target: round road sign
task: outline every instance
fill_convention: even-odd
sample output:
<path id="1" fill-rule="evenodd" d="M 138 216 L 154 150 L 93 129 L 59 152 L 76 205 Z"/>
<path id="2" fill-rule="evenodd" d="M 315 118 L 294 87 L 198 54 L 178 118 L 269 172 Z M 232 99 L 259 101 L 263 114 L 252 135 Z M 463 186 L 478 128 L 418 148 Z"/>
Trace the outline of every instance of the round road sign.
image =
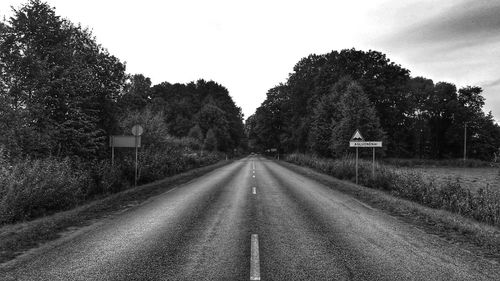
<path id="1" fill-rule="evenodd" d="M 132 133 L 134 136 L 138 136 L 142 135 L 144 130 L 143 130 L 142 126 L 138 125 L 134 125 L 132 128 Z"/>

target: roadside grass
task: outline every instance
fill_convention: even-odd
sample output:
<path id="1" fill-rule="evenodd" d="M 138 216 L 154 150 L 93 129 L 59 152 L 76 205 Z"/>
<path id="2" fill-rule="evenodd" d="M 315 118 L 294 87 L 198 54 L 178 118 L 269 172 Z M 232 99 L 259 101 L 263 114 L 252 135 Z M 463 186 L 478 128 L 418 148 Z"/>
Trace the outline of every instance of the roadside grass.
<path id="1" fill-rule="evenodd" d="M 500 190 L 500 169 L 491 167 L 477 167 L 473 168 L 459 167 L 428 167 L 424 166 L 422 167 L 402 167 L 397 169 L 406 172 L 410 171 L 414 172 L 421 173 L 427 181 L 434 181 L 439 186 L 443 185 L 451 181 L 458 181 L 461 186 L 476 192 L 481 188 L 491 187 L 493 189 Z"/>
<path id="2" fill-rule="evenodd" d="M 81 227 L 91 224 L 96 220 L 107 216 L 141 203 L 154 196 L 158 195 L 171 189 L 178 185 L 183 184 L 195 178 L 199 177 L 216 169 L 232 162 L 232 160 L 227 160 L 210 165 L 195 169 L 148 184 L 127 190 L 100 198 L 70 210 L 57 213 L 30 221 L 5 225 L 0 227 L 0 263 L 4 263 L 27 251 L 44 243 L 61 237 L 62 233 L 70 228 Z"/>
<path id="3" fill-rule="evenodd" d="M 135 160 L 132 153 L 118 153 L 114 166 L 108 159 L 94 160 L 87 160 L 79 158 L 64 158 L 50 157 L 39 159 L 33 159 L 27 158 L 14 161 L 10 163 L 2 155 L 0 146 L 0 226 L 34 219 L 74 208 L 80 205 L 98 198 L 125 190 L 134 186 Z M 140 162 L 138 184 L 145 184 L 200 167 L 213 164 L 223 159 L 223 154 L 216 152 L 206 152 L 202 155 L 198 153 L 191 147 L 188 139 L 179 139 L 172 138 L 164 140 L 163 144 L 141 149 L 138 156 Z"/>
<path id="4" fill-rule="evenodd" d="M 485 167 L 499 167 L 500 163 L 494 163 L 490 161 L 486 161 L 475 159 L 466 159 L 465 161 L 462 159 L 445 159 L 441 160 L 425 159 L 415 159 L 393 158 L 387 158 L 382 160 L 381 161 L 385 164 L 390 165 L 398 167 L 414 167 L 423 166 L 430 167 L 428 166 L 439 167 L 466 167 L 470 168 Z"/>
<path id="5" fill-rule="evenodd" d="M 312 178 L 329 187 L 350 195 L 378 209 L 389 213 L 399 218 L 404 221 L 416 226 L 428 233 L 436 235 L 446 240 L 464 247 L 489 259 L 491 263 L 496 263 L 500 262 L 500 228 L 489 224 L 483 223 L 456 213 L 441 209 L 432 208 L 410 200 L 396 196 L 387 190 L 375 189 L 349 182 L 347 178 L 340 179 L 318 168 L 296 163 L 289 160 L 279 161 L 279 164 L 301 174 Z"/>
<path id="6" fill-rule="evenodd" d="M 449 181 L 441 184 L 434 181 L 426 180 L 422 174 L 414 171 L 401 171 L 389 166 L 379 165 L 376 168 L 375 177 L 371 173 L 371 162 L 364 161 L 360 161 L 359 168 L 359 178 L 358 182 L 362 185 L 372 188 L 385 190 L 398 197 L 404 198 L 435 209 L 443 209 L 467 217 L 496 226 L 500 226 L 500 191 L 489 187 L 481 188 L 474 192 L 468 188 L 464 188 L 458 181 Z M 316 158 L 302 154 L 291 154 L 286 157 L 286 161 L 314 168 L 340 179 L 355 181 L 355 165 L 354 160 L 350 158 L 338 159 L 326 159 Z"/>

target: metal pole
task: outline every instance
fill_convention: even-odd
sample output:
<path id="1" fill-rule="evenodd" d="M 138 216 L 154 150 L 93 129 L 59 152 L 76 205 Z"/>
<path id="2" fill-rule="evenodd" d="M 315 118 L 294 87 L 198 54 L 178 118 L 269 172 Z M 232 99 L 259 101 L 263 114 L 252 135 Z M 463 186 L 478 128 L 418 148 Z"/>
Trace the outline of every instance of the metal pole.
<path id="1" fill-rule="evenodd" d="M 138 169 L 138 136 L 135 136 L 135 188 L 137 185 Z"/>
<path id="2" fill-rule="evenodd" d="M 465 122 L 464 127 L 464 154 L 463 159 L 465 163 L 466 159 L 466 152 L 467 140 L 466 136 L 467 132 L 467 127 Z"/>
<path id="3" fill-rule="evenodd" d="M 374 179 L 375 175 L 375 147 L 373 147 L 373 155 L 372 170 L 372 176 Z"/>
<path id="4" fill-rule="evenodd" d="M 112 162 L 112 167 L 114 167 L 114 138 L 115 137 L 111 136 L 111 140 L 112 154 L 112 160 L 111 158 Z"/>
<path id="5" fill-rule="evenodd" d="M 356 184 L 358 184 L 358 147 L 356 147 Z"/>

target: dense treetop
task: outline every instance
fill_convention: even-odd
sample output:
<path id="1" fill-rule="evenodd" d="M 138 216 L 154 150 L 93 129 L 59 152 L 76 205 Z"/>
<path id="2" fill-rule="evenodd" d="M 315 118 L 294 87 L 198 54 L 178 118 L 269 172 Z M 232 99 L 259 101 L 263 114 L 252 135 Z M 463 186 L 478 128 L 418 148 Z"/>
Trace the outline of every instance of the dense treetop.
<path id="1" fill-rule="evenodd" d="M 163 83 L 152 86 L 150 79 L 141 74 L 129 75 L 125 72 L 125 64 L 97 43 L 90 31 L 56 15 L 54 8 L 39 0 L 31 0 L 17 9 L 9 20 L 0 23 L 0 128 L 2 132 L 0 142 L 13 157 L 74 156 L 89 158 L 103 157 L 107 149 L 107 137 L 112 134 L 125 133 L 120 131 L 118 121 L 130 112 L 152 110 L 164 117 L 170 135 L 182 137 L 187 136 L 191 128 L 199 126 L 204 139 L 208 131 L 212 129 L 211 137 L 216 137 L 219 150 L 231 150 L 239 146 L 244 133 L 241 110 L 235 105 L 226 88 L 214 82 L 201 80 L 186 85 Z"/>
<path id="2" fill-rule="evenodd" d="M 491 113 L 485 114 L 482 109 L 484 102 L 481 88 L 469 86 L 457 90 L 454 84 L 443 82 L 435 83 L 431 80 L 421 77 L 411 77 L 408 70 L 392 62 L 381 52 L 347 49 L 320 55 L 311 55 L 299 61 L 294 68 L 287 81 L 269 90 L 265 101 L 246 122 L 246 129 L 252 149 L 259 150 L 278 148 L 283 152 L 308 152 L 323 156 L 341 156 L 350 151 L 346 149 L 348 139 L 357 127 L 367 134 L 368 140 L 385 140 L 385 155 L 393 157 L 455 158 L 461 157 L 463 152 L 464 129 L 467 125 L 468 157 L 484 159 L 491 159 L 500 147 L 500 128 L 494 121 Z"/>

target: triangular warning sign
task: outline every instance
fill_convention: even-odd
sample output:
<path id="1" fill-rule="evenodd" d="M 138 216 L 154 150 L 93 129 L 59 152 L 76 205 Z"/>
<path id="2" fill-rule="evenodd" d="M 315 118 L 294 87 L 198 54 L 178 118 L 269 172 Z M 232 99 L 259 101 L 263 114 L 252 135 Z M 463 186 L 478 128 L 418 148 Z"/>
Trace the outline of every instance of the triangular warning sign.
<path id="1" fill-rule="evenodd" d="M 351 141 L 364 141 L 364 139 L 362 135 L 361 134 L 358 129 L 357 129 L 351 138 Z"/>

